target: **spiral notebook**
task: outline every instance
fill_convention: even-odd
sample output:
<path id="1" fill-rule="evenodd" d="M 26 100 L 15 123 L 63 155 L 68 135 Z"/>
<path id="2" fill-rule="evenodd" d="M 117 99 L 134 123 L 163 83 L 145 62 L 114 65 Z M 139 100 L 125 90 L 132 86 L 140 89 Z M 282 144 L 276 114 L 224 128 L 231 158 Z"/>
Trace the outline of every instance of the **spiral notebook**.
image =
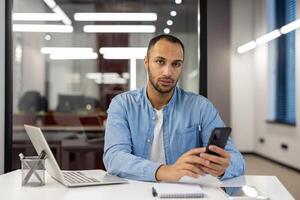
<path id="1" fill-rule="evenodd" d="M 158 183 L 152 187 L 152 192 L 153 196 L 161 198 L 203 198 L 204 196 L 204 192 L 200 186 L 200 185 L 185 184 L 169 183 Z"/>

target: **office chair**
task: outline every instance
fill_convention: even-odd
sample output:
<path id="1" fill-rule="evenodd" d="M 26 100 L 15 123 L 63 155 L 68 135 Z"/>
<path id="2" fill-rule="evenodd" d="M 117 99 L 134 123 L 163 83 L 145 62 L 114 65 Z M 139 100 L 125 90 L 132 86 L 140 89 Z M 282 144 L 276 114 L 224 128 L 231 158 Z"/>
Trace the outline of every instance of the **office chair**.
<path id="1" fill-rule="evenodd" d="M 48 109 L 48 103 L 46 98 L 41 96 L 39 92 L 37 91 L 28 91 L 24 93 L 24 94 L 20 99 L 18 105 L 19 110 L 26 113 L 33 113 L 41 111 L 47 111 Z"/>

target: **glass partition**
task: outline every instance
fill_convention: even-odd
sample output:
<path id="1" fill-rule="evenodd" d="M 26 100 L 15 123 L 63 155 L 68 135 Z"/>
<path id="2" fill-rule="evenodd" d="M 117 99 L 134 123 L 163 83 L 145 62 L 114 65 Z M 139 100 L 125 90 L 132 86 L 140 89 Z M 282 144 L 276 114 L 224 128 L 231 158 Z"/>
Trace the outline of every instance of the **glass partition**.
<path id="1" fill-rule="evenodd" d="M 62 169 L 81 169 L 104 168 L 102 161 L 104 129 L 105 130 L 106 111 L 112 98 L 116 95 L 129 90 L 133 90 L 146 84 L 147 74 L 144 68 L 143 60 L 148 42 L 153 36 L 164 33 L 175 35 L 183 41 L 186 49 L 183 74 L 178 84 L 185 89 L 198 93 L 199 87 L 199 35 L 198 31 L 199 1 L 191 0 L 186 0 L 182 2 L 165 0 L 146 0 L 142 1 L 132 0 L 95 1 L 79 0 L 14 0 L 12 17 L 13 39 L 13 152 L 12 163 L 13 169 L 20 168 L 20 162 L 18 156 L 20 152 L 30 156 L 35 153 L 23 127 L 24 124 L 40 126 L 58 162 Z"/>

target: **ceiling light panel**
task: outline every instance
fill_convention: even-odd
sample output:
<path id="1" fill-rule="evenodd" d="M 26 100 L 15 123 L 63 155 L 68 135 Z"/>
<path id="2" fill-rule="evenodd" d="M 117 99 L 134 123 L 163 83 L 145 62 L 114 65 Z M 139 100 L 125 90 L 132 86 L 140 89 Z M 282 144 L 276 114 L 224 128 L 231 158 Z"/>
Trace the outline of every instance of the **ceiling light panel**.
<path id="1" fill-rule="evenodd" d="M 299 19 L 297 20 L 296 20 L 284 26 L 280 29 L 281 33 L 285 34 L 296 29 L 300 28 L 300 19 Z"/>
<path id="2" fill-rule="evenodd" d="M 256 43 L 259 45 L 265 44 L 266 43 L 280 36 L 281 34 L 279 30 L 275 30 L 271 32 L 260 37 L 256 39 Z"/>
<path id="3" fill-rule="evenodd" d="M 13 32 L 46 32 L 51 33 L 49 32 L 64 33 L 69 33 L 73 32 L 73 27 L 69 25 L 54 25 L 36 24 L 13 24 Z"/>
<path id="4" fill-rule="evenodd" d="M 49 56 L 51 60 L 77 60 L 92 59 L 96 59 L 98 58 L 98 54 L 94 52 L 92 53 L 73 53 L 57 54 L 50 54 L 50 56 Z"/>
<path id="5" fill-rule="evenodd" d="M 144 59 L 146 55 L 147 51 L 147 48 L 145 47 L 104 47 L 99 49 L 100 54 L 103 54 L 103 57 L 106 59 Z"/>
<path id="6" fill-rule="evenodd" d="M 72 23 L 72 22 L 69 18 L 59 6 L 55 6 L 57 7 L 53 8 L 53 10 L 57 15 L 61 17 L 61 21 L 62 20 L 64 24 L 69 25 L 73 24 Z"/>
<path id="7" fill-rule="evenodd" d="M 74 16 L 74 20 L 77 21 L 157 21 L 157 14 L 155 13 L 75 13 Z"/>
<path id="8" fill-rule="evenodd" d="M 43 54 L 63 54 L 67 52 L 78 53 L 93 53 L 93 49 L 92 48 L 84 47 L 44 47 L 42 48 L 41 48 L 40 52 Z"/>
<path id="9" fill-rule="evenodd" d="M 62 20 L 61 16 L 58 15 L 54 13 L 13 13 L 12 19 L 14 20 L 12 21 L 60 21 Z"/>
<path id="10" fill-rule="evenodd" d="M 56 2 L 53 0 L 44 0 L 45 4 L 47 4 L 48 7 L 52 9 L 56 6 Z"/>
<path id="11" fill-rule="evenodd" d="M 86 25 L 83 27 L 83 31 L 89 33 L 154 33 L 156 29 L 154 25 Z"/>
<path id="12" fill-rule="evenodd" d="M 256 42 L 254 41 L 250 41 L 252 42 L 249 42 L 239 47 L 238 47 L 237 51 L 239 51 L 237 52 L 241 54 L 252 49 L 256 47 Z"/>

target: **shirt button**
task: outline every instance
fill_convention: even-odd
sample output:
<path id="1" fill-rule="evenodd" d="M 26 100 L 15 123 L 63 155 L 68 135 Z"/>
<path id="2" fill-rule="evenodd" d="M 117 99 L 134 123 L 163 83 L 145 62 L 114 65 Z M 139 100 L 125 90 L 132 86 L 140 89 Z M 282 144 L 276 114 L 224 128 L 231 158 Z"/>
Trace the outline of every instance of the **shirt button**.
<path id="1" fill-rule="evenodd" d="M 157 118 L 154 116 L 153 115 L 152 120 L 155 120 Z"/>
<path id="2" fill-rule="evenodd" d="M 150 143 L 151 141 L 151 139 L 147 139 L 147 142 Z"/>

